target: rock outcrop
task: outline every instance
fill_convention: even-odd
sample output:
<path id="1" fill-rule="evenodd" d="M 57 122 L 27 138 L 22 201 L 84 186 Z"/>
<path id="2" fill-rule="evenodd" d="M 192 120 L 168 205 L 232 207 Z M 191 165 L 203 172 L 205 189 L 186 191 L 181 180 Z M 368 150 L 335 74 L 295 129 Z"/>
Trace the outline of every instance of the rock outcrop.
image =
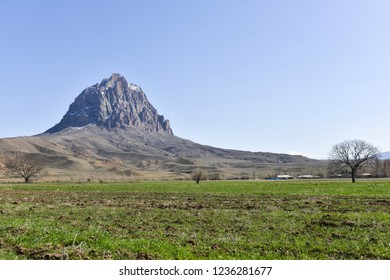
<path id="1" fill-rule="evenodd" d="M 169 120 L 165 120 L 164 116 L 158 114 L 156 109 L 149 103 L 145 94 L 140 87 L 127 82 L 125 78 L 118 74 L 114 74 L 109 78 L 104 80 L 99 84 L 86 88 L 75 100 L 70 106 L 68 111 L 59 123 L 46 131 L 45 133 L 55 133 L 70 127 L 81 127 L 92 124 L 109 129 L 117 128 L 128 129 L 135 127 L 150 132 L 156 132 L 173 135 Z"/>

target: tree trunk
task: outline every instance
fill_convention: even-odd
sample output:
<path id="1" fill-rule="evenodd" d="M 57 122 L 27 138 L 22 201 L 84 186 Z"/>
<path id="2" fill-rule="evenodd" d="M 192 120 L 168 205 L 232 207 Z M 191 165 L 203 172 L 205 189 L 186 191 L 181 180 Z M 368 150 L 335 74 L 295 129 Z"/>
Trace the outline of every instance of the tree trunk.
<path id="1" fill-rule="evenodd" d="M 355 183 L 355 177 L 356 175 L 354 171 L 352 174 L 352 183 Z"/>

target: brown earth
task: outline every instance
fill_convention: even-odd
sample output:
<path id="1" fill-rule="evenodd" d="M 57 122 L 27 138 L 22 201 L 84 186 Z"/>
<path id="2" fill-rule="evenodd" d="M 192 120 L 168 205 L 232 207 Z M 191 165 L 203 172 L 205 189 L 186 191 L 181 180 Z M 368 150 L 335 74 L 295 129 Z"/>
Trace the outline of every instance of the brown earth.
<path id="1" fill-rule="evenodd" d="M 284 168 L 288 170 L 324 166 L 323 162 L 301 156 L 294 155 L 232 150 L 217 148 L 198 144 L 188 140 L 164 133 L 150 133 L 135 129 L 114 129 L 110 130 L 92 125 L 81 128 L 69 128 L 57 133 L 49 134 L 44 134 L 28 137 L 8 138 L 0 139 L 0 160 L 16 152 L 30 154 L 44 162 L 45 168 L 43 177 L 53 180 L 67 180 L 71 177 L 81 177 L 72 179 L 83 181 L 89 179 L 97 181 L 116 181 L 132 179 L 190 179 L 189 174 L 196 170 L 201 170 L 212 179 L 238 179 L 253 178 L 253 172 L 273 168 Z"/>

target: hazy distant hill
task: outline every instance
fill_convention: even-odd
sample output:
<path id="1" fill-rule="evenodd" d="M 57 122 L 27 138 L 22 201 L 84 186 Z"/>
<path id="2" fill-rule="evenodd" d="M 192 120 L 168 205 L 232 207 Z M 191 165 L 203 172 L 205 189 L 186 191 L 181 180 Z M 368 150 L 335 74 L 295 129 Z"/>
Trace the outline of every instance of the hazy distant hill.
<path id="1" fill-rule="evenodd" d="M 379 159 L 383 160 L 388 159 L 390 159 L 390 152 L 384 152 L 379 154 Z"/>
<path id="2" fill-rule="evenodd" d="M 120 74 L 114 74 L 109 78 L 84 90 L 71 105 L 61 121 L 44 133 L 37 136 L 0 139 L 0 155 L 4 156 L 15 151 L 32 154 L 43 159 L 46 165 L 47 175 L 57 175 L 72 172 L 94 172 L 99 171 L 132 174 L 148 178 L 172 178 L 181 177 L 197 169 L 205 170 L 210 174 L 218 174 L 223 178 L 238 177 L 244 174 L 250 174 L 257 168 L 263 168 L 269 166 L 282 166 L 289 167 L 314 165 L 319 162 L 302 156 L 261 152 L 250 152 L 217 148 L 198 144 L 191 141 L 174 136 L 168 120 L 165 120 L 149 102 L 140 87 L 128 83 Z"/>

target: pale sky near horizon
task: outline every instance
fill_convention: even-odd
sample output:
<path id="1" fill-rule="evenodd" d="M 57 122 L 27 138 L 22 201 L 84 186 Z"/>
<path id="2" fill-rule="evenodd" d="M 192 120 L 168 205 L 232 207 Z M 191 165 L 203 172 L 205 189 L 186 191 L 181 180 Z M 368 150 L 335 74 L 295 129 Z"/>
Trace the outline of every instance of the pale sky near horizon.
<path id="1" fill-rule="evenodd" d="M 390 1 L 328 0 L 324 1 L 206 0 L 163 0 L 123 0 L 102 1 L 82 0 L 44 1 L 0 0 L 0 95 L 1 99 L 0 116 L 1 122 L 0 137 L 28 136 L 41 133 L 60 121 L 70 105 L 82 90 L 115 73 L 120 73 L 130 82 L 141 87 L 154 107 L 170 121 L 175 135 L 206 145 L 243 150 L 300 154 L 315 158 L 326 158 L 333 144 L 349 139 L 362 139 L 378 147 L 383 151 L 390 151 L 390 15 Z"/>

